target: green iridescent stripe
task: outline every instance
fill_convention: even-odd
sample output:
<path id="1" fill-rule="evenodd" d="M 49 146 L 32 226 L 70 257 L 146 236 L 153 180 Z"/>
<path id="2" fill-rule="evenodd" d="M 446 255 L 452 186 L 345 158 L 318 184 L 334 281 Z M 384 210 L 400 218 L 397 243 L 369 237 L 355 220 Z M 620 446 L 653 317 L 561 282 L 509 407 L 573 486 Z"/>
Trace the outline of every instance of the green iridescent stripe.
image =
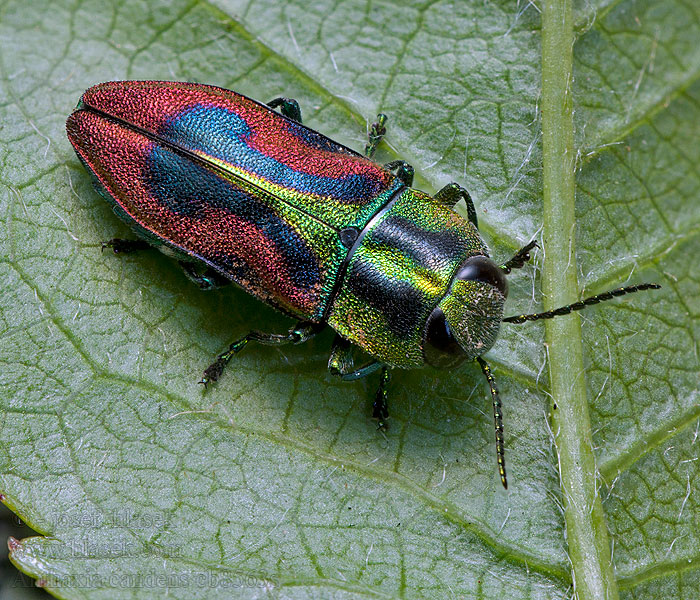
<path id="1" fill-rule="evenodd" d="M 255 190 L 261 190 L 304 213 L 310 219 L 316 219 L 338 230 L 352 226 L 362 229 L 391 194 L 402 185 L 401 181 L 392 176 L 388 176 L 387 188 L 383 192 L 372 198 L 358 197 L 356 202 L 349 203 L 325 194 L 304 192 L 275 183 L 264 177 L 200 151 L 192 151 L 206 163 L 212 164 L 220 171 L 227 174 L 235 184 L 244 187 L 246 184 Z M 349 162 L 352 157 L 346 157 Z"/>

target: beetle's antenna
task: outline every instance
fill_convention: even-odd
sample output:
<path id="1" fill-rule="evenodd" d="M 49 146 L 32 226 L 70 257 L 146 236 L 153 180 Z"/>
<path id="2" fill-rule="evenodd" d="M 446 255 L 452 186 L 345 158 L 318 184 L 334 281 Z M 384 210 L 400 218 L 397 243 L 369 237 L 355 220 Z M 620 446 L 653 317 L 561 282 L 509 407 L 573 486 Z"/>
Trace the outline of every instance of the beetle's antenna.
<path id="1" fill-rule="evenodd" d="M 492 396 L 493 404 L 495 428 L 498 468 L 500 477 L 504 488 L 508 488 L 506 473 L 505 462 L 504 435 L 502 415 L 502 407 L 497 386 L 489 365 L 480 357 L 476 358 L 488 382 Z"/>
<path id="2" fill-rule="evenodd" d="M 652 283 L 641 283 L 643 284 L 633 285 L 616 289 L 552 310 L 540 313 L 506 317 L 502 321 L 510 323 L 521 324 L 527 321 L 532 321 L 544 319 L 550 319 L 554 317 L 569 314 L 574 311 L 582 310 L 585 307 L 609 300 L 615 297 L 650 289 L 661 289 L 660 285 Z"/>
<path id="3" fill-rule="evenodd" d="M 539 246 L 537 241 L 533 240 L 521 249 L 510 259 L 499 267 L 505 272 L 503 273 L 508 274 L 514 269 L 522 268 L 526 262 L 530 260 L 530 251 L 534 248 Z"/>

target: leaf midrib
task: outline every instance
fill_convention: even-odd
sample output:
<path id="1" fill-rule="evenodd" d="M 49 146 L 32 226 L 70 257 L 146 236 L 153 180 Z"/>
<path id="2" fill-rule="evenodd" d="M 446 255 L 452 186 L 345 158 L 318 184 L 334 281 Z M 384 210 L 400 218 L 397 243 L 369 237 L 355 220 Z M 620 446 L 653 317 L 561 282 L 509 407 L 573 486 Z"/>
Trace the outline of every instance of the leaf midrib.
<path id="1" fill-rule="evenodd" d="M 618 599 L 617 586 L 612 566 L 609 541 L 601 500 L 597 493 L 596 472 L 583 363 L 581 329 L 579 316 L 572 314 L 545 322 L 552 402 L 551 419 L 558 457 L 568 547 L 574 587 L 580 600 Z M 575 164 L 572 84 L 573 74 L 573 9 L 571 0 L 544 0 L 543 5 L 542 28 L 542 130 L 544 251 L 545 255 L 541 281 L 547 310 L 576 301 L 579 293 L 577 277 L 575 239 Z"/>

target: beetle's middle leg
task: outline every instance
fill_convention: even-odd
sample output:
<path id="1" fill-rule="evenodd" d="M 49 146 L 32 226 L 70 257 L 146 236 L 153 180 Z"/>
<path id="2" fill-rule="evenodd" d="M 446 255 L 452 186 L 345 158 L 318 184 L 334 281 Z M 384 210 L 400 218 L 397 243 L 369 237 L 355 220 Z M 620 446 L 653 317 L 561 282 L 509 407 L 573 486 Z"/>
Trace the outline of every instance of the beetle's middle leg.
<path id="1" fill-rule="evenodd" d="M 467 212 L 469 221 L 478 229 L 478 221 L 476 211 L 471 197 L 468 191 L 457 183 L 450 183 L 445 186 L 435 194 L 434 199 L 451 209 L 462 199 L 466 200 Z"/>
<path id="2" fill-rule="evenodd" d="M 344 381 L 352 381 L 363 378 L 381 369 L 380 385 L 375 396 L 372 418 L 377 420 L 379 429 L 385 431 L 388 427 L 387 421 L 389 417 L 388 406 L 388 394 L 387 389 L 390 378 L 388 367 L 378 361 L 372 361 L 361 367 L 355 369 L 351 344 L 339 335 L 336 335 L 331 350 L 328 366 L 329 372 Z"/>
<path id="3" fill-rule="evenodd" d="M 215 361 L 204 371 L 202 379 L 198 382 L 206 386 L 210 383 L 218 380 L 229 361 L 251 341 L 266 345 L 300 344 L 314 337 L 326 324 L 322 324 L 300 321 L 294 327 L 290 329 L 288 334 L 269 334 L 254 330 L 245 336 L 233 342 L 225 352 L 219 355 Z"/>
<path id="4" fill-rule="evenodd" d="M 290 119 L 299 123 L 302 123 L 302 117 L 300 108 L 298 102 L 293 99 L 283 97 L 279 97 L 270 101 L 266 105 L 273 109 L 274 109 L 279 107 L 282 115 Z"/>
<path id="5" fill-rule="evenodd" d="M 384 113 L 377 114 L 377 121 L 370 126 L 368 134 L 368 141 L 365 147 L 365 156 L 368 158 L 372 158 L 379 144 L 386 133 L 386 126 L 387 117 Z"/>

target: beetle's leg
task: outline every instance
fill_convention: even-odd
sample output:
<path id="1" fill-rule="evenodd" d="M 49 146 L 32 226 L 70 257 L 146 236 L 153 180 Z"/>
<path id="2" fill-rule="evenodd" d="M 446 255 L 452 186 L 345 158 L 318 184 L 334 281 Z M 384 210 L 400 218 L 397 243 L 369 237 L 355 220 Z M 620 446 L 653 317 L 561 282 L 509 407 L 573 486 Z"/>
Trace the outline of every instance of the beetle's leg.
<path id="1" fill-rule="evenodd" d="M 387 116 L 381 113 L 377 115 L 377 121 L 371 124 L 368 134 L 368 142 L 365 147 L 365 156 L 371 158 L 374 154 L 377 147 L 386 133 L 386 126 Z"/>
<path id="2" fill-rule="evenodd" d="M 373 418 L 378 421 L 378 428 L 385 431 L 387 427 L 388 411 L 388 397 L 387 388 L 390 378 L 388 367 L 377 361 L 372 361 L 363 366 L 355 369 L 351 344 L 339 335 L 336 335 L 331 350 L 328 366 L 330 373 L 344 381 L 351 381 L 363 378 L 381 369 L 380 385 L 377 391 L 373 407 Z"/>
<path id="3" fill-rule="evenodd" d="M 332 344 L 328 364 L 328 369 L 331 374 L 347 381 L 346 375 L 354 373 L 355 369 L 351 346 L 350 342 L 338 334 L 336 334 Z M 351 377 L 349 380 L 361 378 L 359 377 Z"/>
<path id="4" fill-rule="evenodd" d="M 124 254 L 153 248 L 153 246 L 144 240 L 131 240 L 118 238 L 114 238 L 106 242 L 102 242 L 101 246 L 102 252 L 106 248 L 111 248 L 115 254 Z"/>
<path id="5" fill-rule="evenodd" d="M 380 377 L 380 385 L 377 390 L 373 407 L 373 418 L 377 420 L 377 428 L 385 431 L 388 427 L 387 421 L 389 417 L 388 406 L 388 394 L 387 390 L 390 379 L 390 373 L 387 366 L 383 366 Z"/>
<path id="6" fill-rule="evenodd" d="M 355 368 L 351 343 L 340 335 L 336 334 L 332 346 L 328 364 L 328 368 L 331 374 L 338 377 L 344 381 L 351 381 L 363 378 L 382 368 L 383 364 L 378 361 L 372 361 L 361 367 Z"/>
<path id="7" fill-rule="evenodd" d="M 225 286 L 231 283 L 231 281 L 214 270 L 209 268 L 201 272 L 197 268 L 195 264 L 187 261 L 178 261 L 186 276 L 203 290 L 207 291 Z"/>
<path id="8" fill-rule="evenodd" d="M 401 160 L 397 160 L 384 164 L 384 168 L 391 171 L 396 170 L 396 175 L 406 186 L 411 187 L 413 183 L 414 173 L 414 168 L 407 162 Z"/>
<path id="9" fill-rule="evenodd" d="M 266 345 L 300 344 L 310 339 L 318 333 L 324 326 L 323 324 L 300 321 L 294 327 L 290 329 L 288 334 L 269 334 L 258 331 L 252 331 L 242 338 L 233 342 L 226 351 L 218 356 L 215 362 L 204 371 L 202 379 L 198 382 L 206 386 L 210 383 L 218 380 L 229 361 L 251 341 Z"/>
<path id="10" fill-rule="evenodd" d="M 453 208 L 461 198 L 465 200 L 467 208 L 467 213 L 469 221 L 478 229 L 478 221 L 476 211 L 470 195 L 468 191 L 457 183 L 450 183 L 445 186 L 435 194 L 434 198 L 441 203 L 449 208 Z"/>
<path id="11" fill-rule="evenodd" d="M 539 247 L 536 241 L 533 240 L 521 249 L 510 259 L 500 267 L 507 275 L 514 269 L 522 268 L 526 262 L 530 260 L 530 252 L 534 247 Z"/>
<path id="12" fill-rule="evenodd" d="M 497 460 L 499 473 L 503 487 L 507 489 L 507 481 L 505 463 L 504 434 L 502 415 L 502 407 L 497 386 L 489 365 L 480 357 L 476 358 L 486 378 L 489 385 L 492 397 L 496 438 Z"/>
<path id="13" fill-rule="evenodd" d="M 282 115 L 290 119 L 299 123 L 302 123 L 301 111 L 298 102 L 293 99 L 283 97 L 279 97 L 268 102 L 267 106 L 274 109 L 279 107 Z"/>

